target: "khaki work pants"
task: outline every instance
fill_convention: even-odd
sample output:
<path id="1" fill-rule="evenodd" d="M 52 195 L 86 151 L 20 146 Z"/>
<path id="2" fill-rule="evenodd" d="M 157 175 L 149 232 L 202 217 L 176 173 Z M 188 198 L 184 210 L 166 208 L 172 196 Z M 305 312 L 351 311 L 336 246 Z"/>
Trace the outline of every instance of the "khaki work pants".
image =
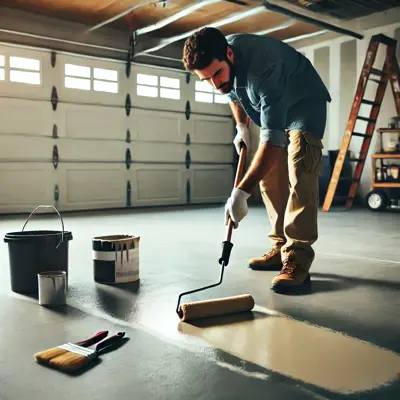
<path id="1" fill-rule="evenodd" d="M 297 130 L 287 131 L 289 139 L 289 144 L 287 148 L 281 150 L 280 157 L 260 182 L 261 193 L 272 228 L 268 236 L 272 242 L 274 247 L 280 247 L 283 261 L 289 251 L 293 250 L 295 258 L 304 269 L 309 270 L 315 255 L 312 246 L 318 238 L 317 216 L 318 210 L 319 178 L 322 168 L 322 152 L 323 146 L 321 140 L 314 138 L 311 133 Z"/>

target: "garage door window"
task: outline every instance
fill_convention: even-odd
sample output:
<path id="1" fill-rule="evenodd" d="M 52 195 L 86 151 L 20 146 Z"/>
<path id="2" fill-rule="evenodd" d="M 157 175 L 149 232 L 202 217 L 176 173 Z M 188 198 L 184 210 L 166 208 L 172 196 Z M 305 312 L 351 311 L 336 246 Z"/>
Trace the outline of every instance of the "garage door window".
<path id="1" fill-rule="evenodd" d="M 65 64 L 65 87 L 67 88 L 84 90 L 88 91 L 92 90 L 96 91 L 114 93 L 118 93 L 118 71 L 116 70 L 97 68 L 93 68 L 86 66 L 71 64 Z"/>
<path id="2" fill-rule="evenodd" d="M 0 55 L 0 80 L 5 80 L 5 68 L 4 70 L 5 62 L 5 57 L 2 55 Z"/>
<path id="3" fill-rule="evenodd" d="M 9 60 L 10 74 L 10 81 L 13 82 L 29 84 L 40 85 L 40 60 L 28 58 L 21 57 L 11 56 Z"/>
<path id="4" fill-rule="evenodd" d="M 152 97 L 158 97 L 158 77 L 154 75 L 150 75 L 139 73 L 137 75 L 137 95 L 141 96 Z"/>
<path id="5" fill-rule="evenodd" d="M 94 78 L 93 85 L 94 90 L 103 92 L 118 93 L 118 70 L 103 69 L 99 68 L 94 68 L 93 71 Z"/>
<path id="6" fill-rule="evenodd" d="M 176 78 L 162 77 L 160 77 L 160 97 L 165 98 L 176 100 L 180 100 L 180 80 Z"/>
<path id="7" fill-rule="evenodd" d="M 71 64 L 65 64 L 65 86 L 66 88 L 86 90 L 90 90 L 91 86 L 91 79 L 90 81 L 91 74 L 90 67 L 83 66 Z"/>

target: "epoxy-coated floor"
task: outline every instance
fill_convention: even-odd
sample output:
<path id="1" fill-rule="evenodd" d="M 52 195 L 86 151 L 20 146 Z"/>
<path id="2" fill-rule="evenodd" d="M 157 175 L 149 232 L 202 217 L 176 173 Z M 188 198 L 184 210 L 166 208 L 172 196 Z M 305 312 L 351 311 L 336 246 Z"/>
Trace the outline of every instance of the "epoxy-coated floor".
<path id="1" fill-rule="evenodd" d="M 249 293 L 255 298 L 256 306 L 252 314 L 190 324 L 180 322 L 175 312 L 179 292 L 216 282 L 221 271 L 218 262 L 225 233 L 222 206 L 212 207 L 156 209 L 87 213 L 63 214 L 65 229 L 73 232 L 73 239 L 70 243 L 68 306 L 52 310 L 39 306 L 36 298 L 16 294 L 10 291 L 7 244 L 1 246 L 0 295 L 0 400 L 39 399 L 83 397 L 94 399 L 124 398 L 147 399 L 389 399 L 400 399 L 400 284 L 400 213 L 373 213 L 367 210 L 335 211 L 320 214 L 320 237 L 315 246 L 316 258 L 312 268 L 312 288 L 310 293 L 290 296 L 273 293 L 268 287 L 276 272 L 253 271 L 247 268 L 247 258 L 269 251 L 267 218 L 263 207 L 251 207 L 249 214 L 232 236 L 234 248 L 221 286 L 183 299 L 184 301 L 213 298 Z M 32 358 L 35 352 L 61 343 L 83 339 L 104 328 L 113 332 L 124 330 L 129 339 L 120 349 L 101 357 L 102 362 L 78 377 L 70 377 L 36 364 Z M 140 282 L 117 286 L 96 284 L 93 280 L 92 237 L 110 234 L 134 234 L 140 236 Z M 61 229 L 56 215 L 46 216 L 36 214 L 29 222 L 29 229 Z M 23 229 L 25 217 L 4 217 L 0 223 L 0 234 Z"/>

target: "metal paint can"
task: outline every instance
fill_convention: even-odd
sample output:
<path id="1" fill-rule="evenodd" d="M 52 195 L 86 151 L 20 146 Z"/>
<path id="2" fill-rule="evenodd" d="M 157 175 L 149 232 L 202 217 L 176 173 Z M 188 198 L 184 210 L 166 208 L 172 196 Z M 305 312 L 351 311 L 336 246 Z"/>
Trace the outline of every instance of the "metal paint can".
<path id="1" fill-rule="evenodd" d="M 45 272 L 38 273 L 38 282 L 39 300 L 39 304 L 45 306 L 60 306 L 66 304 L 67 284 L 67 276 L 66 271 L 47 271 Z"/>
<path id="2" fill-rule="evenodd" d="M 139 280 L 139 245 L 140 237 L 132 235 L 109 235 L 107 236 L 97 236 L 92 239 L 92 248 L 93 264 L 94 280 L 99 283 L 116 284 L 134 282 Z"/>

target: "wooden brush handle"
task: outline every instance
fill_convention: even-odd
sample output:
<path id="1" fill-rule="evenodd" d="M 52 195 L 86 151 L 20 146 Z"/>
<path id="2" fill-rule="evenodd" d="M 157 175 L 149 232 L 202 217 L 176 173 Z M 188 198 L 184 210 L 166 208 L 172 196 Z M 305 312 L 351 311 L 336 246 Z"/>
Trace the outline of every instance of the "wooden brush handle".
<path id="1" fill-rule="evenodd" d="M 96 347 L 96 352 L 98 352 L 103 349 L 107 347 L 113 346 L 118 344 L 121 343 L 122 340 L 125 335 L 125 332 L 118 332 L 118 333 L 106 339 L 99 343 Z"/>
<path id="2" fill-rule="evenodd" d="M 88 347 L 98 342 L 108 336 L 108 331 L 101 331 L 89 338 L 79 342 L 76 342 L 76 344 L 84 347 Z"/>

